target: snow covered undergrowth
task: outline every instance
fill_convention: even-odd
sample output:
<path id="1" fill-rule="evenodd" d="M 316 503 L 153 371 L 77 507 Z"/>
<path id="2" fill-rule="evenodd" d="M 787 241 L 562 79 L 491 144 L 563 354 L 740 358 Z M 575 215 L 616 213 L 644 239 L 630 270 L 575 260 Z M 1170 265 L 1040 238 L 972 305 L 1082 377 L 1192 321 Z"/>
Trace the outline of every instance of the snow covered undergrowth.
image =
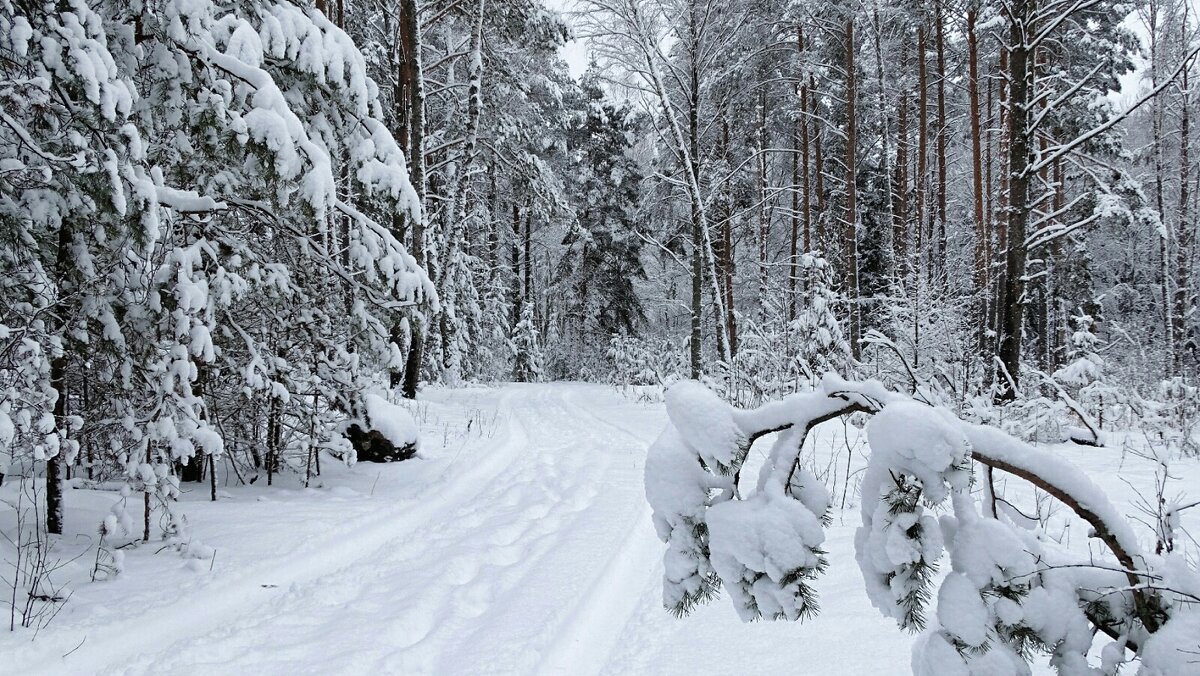
<path id="1" fill-rule="evenodd" d="M 667 422 L 662 404 L 622 397 L 601 386 L 557 384 L 430 391 L 408 408 L 421 428 L 423 460 L 384 465 L 363 463 L 347 469 L 327 458 L 321 479 L 305 492 L 296 476 L 282 473 L 276 486 L 221 487 L 222 500 L 207 503 L 207 486 L 198 485 L 181 499 L 194 537 L 215 551 L 215 559 L 185 559 L 156 541 L 126 551 L 124 574 L 109 582 L 86 582 L 92 561 L 81 559 L 61 573 L 72 594 L 57 617 L 32 642 L 30 631 L 0 634 L 0 673 L 260 673 L 730 674 L 735 673 L 908 674 L 912 638 L 870 606 L 854 556 L 854 530 L 860 524 L 855 486 L 865 462 L 865 432 L 835 419 L 811 433 L 808 470 L 825 481 L 833 504 L 833 522 L 825 532 L 829 570 L 813 582 L 821 610 L 804 623 L 770 622 L 743 624 L 726 596 L 680 620 L 661 608 L 662 546 L 655 536 L 641 486 L 646 449 Z M 1135 514 L 1134 502 L 1154 484 L 1154 464 L 1122 452 L 1119 434 L 1106 449 L 1055 445 L 1053 452 L 1085 469 L 1124 513 Z M 116 496 L 112 492 L 77 490 L 69 492 L 64 555 L 84 545 Z M 1086 550 L 1085 531 L 1060 508 L 1051 521 L 1050 533 Z M 1200 465 L 1175 462 L 1172 492 L 1200 488 Z M 746 468 L 753 477 L 772 444 L 768 437 L 756 442 Z M 1185 512 L 1183 525 L 1196 532 L 1200 522 Z M 1009 491 L 1021 501 L 1035 496 Z"/>

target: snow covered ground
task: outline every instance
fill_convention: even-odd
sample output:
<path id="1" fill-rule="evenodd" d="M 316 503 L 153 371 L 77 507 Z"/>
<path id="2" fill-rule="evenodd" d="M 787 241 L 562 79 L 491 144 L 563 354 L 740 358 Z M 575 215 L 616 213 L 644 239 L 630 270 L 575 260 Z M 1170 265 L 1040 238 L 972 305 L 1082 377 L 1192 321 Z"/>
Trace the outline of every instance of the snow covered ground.
<path id="1" fill-rule="evenodd" d="M 647 448 L 665 424 L 663 405 L 626 396 L 599 385 L 546 384 L 431 391 L 409 408 L 422 428 L 422 460 L 386 465 L 363 463 L 347 469 L 328 461 L 315 487 L 303 490 L 288 474 L 275 486 L 224 487 L 220 502 L 207 502 L 207 485 L 183 497 L 194 536 L 216 550 L 215 560 L 184 560 L 152 543 L 129 552 L 124 575 L 106 583 L 74 583 L 62 612 L 32 641 L 30 632 L 0 633 L 0 673 L 209 674 L 379 673 L 428 674 L 908 674 L 911 639 L 870 607 L 853 555 L 853 532 L 859 521 L 853 488 L 864 450 L 858 429 L 836 420 L 819 428 L 813 470 L 830 482 L 836 511 L 827 542 L 831 569 L 817 584 L 823 612 L 809 623 L 741 623 L 725 598 L 680 620 L 660 608 L 661 551 L 642 492 L 642 468 Z M 1086 469 L 1131 514 L 1136 492 L 1153 485 L 1153 465 L 1113 448 L 1055 447 L 1054 451 Z M 113 493 L 75 489 L 67 498 L 67 541 L 84 542 L 114 499 Z M 1173 467 L 1180 478 L 1170 491 L 1200 492 L 1200 469 L 1194 461 Z M 85 580 L 92 561 L 79 560 L 60 571 L 64 579 Z M 757 456 L 770 446 L 765 440 L 754 447 Z"/>

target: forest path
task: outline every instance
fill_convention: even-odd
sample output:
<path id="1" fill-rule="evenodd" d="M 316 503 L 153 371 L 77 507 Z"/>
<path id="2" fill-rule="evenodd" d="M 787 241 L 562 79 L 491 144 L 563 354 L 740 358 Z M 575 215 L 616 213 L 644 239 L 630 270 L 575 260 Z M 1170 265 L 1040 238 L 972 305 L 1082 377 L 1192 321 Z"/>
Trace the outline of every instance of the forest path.
<path id="1" fill-rule="evenodd" d="M 18 671 L 79 672 L 118 674 L 311 673 L 459 674 L 468 673 L 600 673 L 662 558 L 642 492 L 642 467 L 647 447 L 665 422 L 660 407 L 632 407 L 619 425 L 595 409 L 611 412 L 633 406 L 605 387 L 572 384 L 508 385 L 480 405 L 504 430 L 492 439 L 478 438 L 458 448 L 432 448 L 437 441 L 425 430 L 425 462 L 439 474 L 408 494 L 387 494 L 394 484 L 371 485 L 373 506 L 339 517 L 335 506 L 308 514 L 295 533 L 272 533 L 271 522 L 258 523 L 266 541 L 243 546 L 261 548 L 260 561 L 228 565 L 206 582 L 186 587 L 167 603 L 155 603 L 117 621 L 79 626 L 86 640 L 70 655 L 45 662 L 47 650 L 32 649 L 17 655 Z M 59 647 L 80 642 L 69 622 L 46 637 Z M 251 502 L 242 504 L 238 519 L 264 519 Z M 363 465 L 354 471 L 391 472 L 402 467 Z M 217 525 L 198 512 L 192 515 L 201 530 Z"/>
<path id="2" fill-rule="evenodd" d="M 724 597 L 679 620 L 661 608 L 662 546 L 655 538 L 641 483 L 646 450 L 667 422 L 662 403 L 632 401 L 606 386 L 557 383 L 429 390 L 410 408 L 422 428 L 422 460 L 386 465 L 327 466 L 311 489 L 302 489 L 303 470 L 279 474 L 273 487 L 230 485 L 219 502 L 207 502 L 207 486 L 186 486 L 182 505 L 197 538 L 218 551 L 215 560 L 182 560 L 158 541 L 126 550 L 126 572 L 111 582 L 87 583 L 91 558 L 74 563 L 72 595 L 57 618 L 38 634 L 0 632 L 0 676 L 11 674 L 348 674 L 563 674 L 908 674 L 911 638 L 870 606 L 853 554 L 858 509 L 853 491 L 826 531 L 831 567 L 816 583 L 823 611 L 804 623 L 742 622 Z M 1120 448 L 1094 449 L 1064 445 L 1053 447 L 1097 479 L 1129 509 L 1139 487 L 1153 485 L 1154 465 L 1126 455 Z M 862 429 L 833 420 L 812 432 L 812 468 L 842 489 L 863 467 Z M 116 499 L 111 492 L 76 490 L 67 494 L 69 541 L 88 547 L 88 537 Z M 746 470 L 753 472 L 770 446 L 763 440 L 752 451 Z M 1180 485 L 1200 485 L 1194 462 Z M 1033 673 L 1051 673 L 1042 659 Z"/>

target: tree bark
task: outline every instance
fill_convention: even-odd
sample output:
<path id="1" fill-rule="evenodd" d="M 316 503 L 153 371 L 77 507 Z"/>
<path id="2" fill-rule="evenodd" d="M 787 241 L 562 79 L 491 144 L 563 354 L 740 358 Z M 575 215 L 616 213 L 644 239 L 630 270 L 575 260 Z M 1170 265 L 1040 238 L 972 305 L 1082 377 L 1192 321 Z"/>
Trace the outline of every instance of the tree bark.
<path id="1" fill-rule="evenodd" d="M 47 532 L 61 535 L 64 515 L 63 474 L 65 449 L 61 443 L 58 452 L 46 460 L 45 474 L 46 482 Z M 66 407 L 68 396 L 66 381 L 67 356 L 66 351 L 68 337 L 64 319 L 60 317 L 56 322 L 63 352 L 51 360 L 50 385 L 56 396 L 53 408 L 53 415 L 57 433 L 66 429 Z M 70 250 L 72 235 L 71 228 L 66 222 L 59 226 L 55 265 L 56 275 L 63 293 L 69 291 L 65 282 L 72 264 Z"/>
<path id="2" fill-rule="evenodd" d="M 58 452 L 47 459 L 45 468 L 47 513 L 46 518 L 47 532 L 54 534 L 62 534 L 64 514 L 63 485 L 63 473 L 65 448 L 61 444 Z M 66 428 L 65 407 L 68 395 L 65 382 L 66 364 L 66 356 L 62 355 L 54 358 L 51 362 L 51 386 L 57 394 L 53 413 L 56 426 L 61 430 Z"/>
<path id="3" fill-rule="evenodd" d="M 536 301 L 534 296 L 532 241 L 532 209 L 526 210 L 523 243 L 524 303 L 535 311 L 530 314 L 536 314 Z"/>
<path id="4" fill-rule="evenodd" d="M 1009 18 L 1008 63 L 1009 100 L 1008 127 L 1008 170 L 1009 192 L 1006 224 L 1008 244 L 1005 261 L 1004 294 L 1002 304 L 1004 311 L 1000 335 L 999 360 L 1007 373 L 998 379 L 1001 385 L 996 398 L 1003 402 L 1015 399 L 1019 388 L 1026 263 L 1025 235 L 1030 211 L 1028 191 L 1030 180 L 1028 171 L 1031 149 L 1028 126 L 1029 109 L 1033 94 L 1030 79 L 1031 55 L 1026 45 L 1033 0 L 1014 0 Z"/>
<path id="5" fill-rule="evenodd" d="M 791 208 L 789 250 L 787 316 L 789 322 L 795 320 L 797 313 L 798 254 L 801 216 L 800 211 L 800 162 L 799 155 L 801 150 L 800 135 L 800 118 L 797 118 L 793 131 L 791 161 L 792 167 Z"/>
<path id="6" fill-rule="evenodd" d="M 896 155 L 892 173 L 892 209 L 893 223 L 892 244 L 894 260 L 894 274 L 897 285 L 902 287 L 908 274 L 908 253 L 907 249 L 908 231 L 907 225 L 908 217 L 908 145 L 908 92 L 903 87 L 898 96 L 898 111 Z M 902 71 L 906 66 L 906 59 L 902 57 Z"/>
<path id="7" fill-rule="evenodd" d="M 988 275 L 991 256 L 990 245 L 990 233 L 985 215 L 985 193 L 982 167 L 983 143 L 980 120 L 979 82 L 978 71 L 978 40 L 976 30 L 979 6 L 973 5 L 967 14 L 968 84 L 970 127 L 972 146 L 972 174 L 974 198 L 975 243 L 974 250 L 974 283 L 977 300 L 978 349 L 982 359 L 986 361 L 989 357 L 987 331 L 989 286 Z"/>
<path id="8" fill-rule="evenodd" d="M 714 253 L 717 259 L 717 273 L 719 277 L 719 293 L 723 294 L 725 308 L 733 308 L 733 279 L 735 271 L 734 245 L 732 235 L 732 199 L 727 188 L 722 188 L 725 193 L 719 203 L 723 210 L 717 215 L 720 219 L 717 236 L 719 246 Z M 736 318 L 733 312 L 726 312 L 724 332 L 728 336 L 730 355 L 737 355 L 738 338 Z M 720 155 L 726 166 L 730 166 L 730 131 L 727 117 L 722 124 L 721 148 Z M 718 325 L 718 336 L 722 328 Z M 721 317 L 716 317 L 717 322 L 721 321 Z"/>
<path id="9" fill-rule="evenodd" d="M 756 142 L 758 154 L 758 172 L 757 181 L 759 207 L 758 211 L 759 229 L 758 235 L 759 245 L 759 305 L 760 321 L 766 321 L 768 282 L 768 242 L 770 227 L 769 214 L 767 206 L 767 184 L 768 176 L 766 124 L 767 120 L 765 88 L 760 92 L 759 115 L 759 122 L 756 135 Z"/>
<path id="10" fill-rule="evenodd" d="M 804 252 L 809 255 L 813 249 L 812 232 L 810 154 L 810 131 L 809 108 L 808 99 L 811 97 L 806 83 L 801 87 L 801 114 L 800 118 L 802 193 L 803 246 Z"/>
<path id="11" fill-rule="evenodd" d="M 1005 265 L 1008 247 L 1008 228 L 1007 224 L 1009 197 L 1009 132 L 1008 127 L 1009 111 L 1008 50 L 1002 47 L 999 54 L 998 73 L 999 88 L 997 106 L 998 147 L 996 172 L 998 185 L 993 213 L 996 247 L 991 265 L 994 278 L 991 284 L 993 294 L 990 300 L 992 322 L 990 326 L 993 334 L 989 337 L 989 344 L 993 349 L 987 360 L 985 378 L 989 386 L 1002 379 L 996 368 L 996 359 L 999 353 L 999 339 L 1003 331 L 1006 309 L 1003 305 L 1007 275 Z"/>
<path id="12" fill-rule="evenodd" d="M 938 181 L 937 194 L 937 204 L 936 263 L 931 268 L 931 272 L 943 273 L 947 250 L 946 220 L 947 216 L 947 131 L 945 84 L 946 77 L 944 39 L 944 21 L 942 1 L 938 0 L 935 13 L 936 27 L 937 91 L 937 133 L 936 144 Z"/>
<path id="13" fill-rule="evenodd" d="M 816 221 L 816 241 L 815 246 L 821 253 L 822 257 L 828 258 L 826 225 L 827 203 L 824 182 L 824 156 L 822 148 L 822 128 L 818 125 L 813 133 L 814 141 L 815 175 L 815 186 L 817 210 Z M 817 115 L 817 91 L 815 77 L 810 77 L 810 83 L 809 94 L 811 115 L 810 120 L 816 123 L 820 119 Z"/>
<path id="14" fill-rule="evenodd" d="M 846 290 L 849 307 L 849 339 L 852 358 L 856 360 L 860 359 L 860 320 L 857 233 L 856 156 L 856 125 L 856 89 L 854 20 L 853 15 L 847 18 L 845 30 L 846 72 L 847 137 L 845 158 L 846 172 L 845 244 L 846 248 L 845 275 Z"/>
<path id="15" fill-rule="evenodd" d="M 692 274 L 690 357 L 689 361 L 691 378 L 699 380 L 702 370 L 702 333 L 703 251 L 706 244 L 704 237 L 704 216 L 700 196 L 696 193 L 691 200 Z M 696 50 L 698 38 L 696 9 L 693 4 L 689 24 L 692 41 L 692 51 L 689 66 L 690 89 L 687 93 L 688 107 L 688 141 L 689 155 L 684 169 L 689 173 L 689 181 L 698 193 L 700 180 L 699 153 L 699 67 Z"/>
<path id="16" fill-rule="evenodd" d="M 1190 222 L 1189 206 L 1190 156 L 1190 117 L 1189 68 L 1185 68 L 1181 75 L 1181 88 L 1182 102 L 1180 115 L 1179 144 L 1179 169 L 1180 185 L 1178 195 L 1178 213 L 1175 238 L 1175 272 L 1173 326 L 1173 363 L 1176 373 L 1182 367 L 1187 337 L 1187 320 L 1191 310 L 1191 295 L 1193 231 L 1194 224 Z M 1185 48 L 1188 43 L 1187 5 L 1184 4 L 1180 38 Z"/>
<path id="17" fill-rule="evenodd" d="M 915 268 L 919 274 L 923 270 L 927 244 L 926 231 L 926 189 L 928 145 L 928 82 L 926 60 L 927 47 L 925 25 L 918 27 L 917 41 L 918 91 L 918 144 L 916 161 L 915 190 Z"/>
<path id="18" fill-rule="evenodd" d="M 411 225 L 411 254 L 419 267 L 427 270 L 428 258 L 425 246 L 426 190 L 424 147 L 424 92 L 421 56 L 421 31 L 417 0 L 399 0 L 399 26 L 403 56 L 402 75 L 406 92 L 409 96 L 407 103 L 410 179 L 420 201 L 420 212 Z M 410 319 L 410 338 L 402 385 L 402 396 L 412 399 L 417 396 L 425 342 L 425 321 L 422 312 L 416 311 Z"/>

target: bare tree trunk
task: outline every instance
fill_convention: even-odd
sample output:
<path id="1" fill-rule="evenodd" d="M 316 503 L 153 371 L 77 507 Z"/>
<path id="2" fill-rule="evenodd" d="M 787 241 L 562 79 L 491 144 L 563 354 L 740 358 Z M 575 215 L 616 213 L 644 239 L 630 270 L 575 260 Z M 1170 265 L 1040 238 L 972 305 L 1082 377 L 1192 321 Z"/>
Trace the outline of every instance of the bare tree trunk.
<path id="1" fill-rule="evenodd" d="M 734 246 L 732 236 L 732 211 L 731 198 L 728 194 L 728 188 L 723 188 L 725 194 L 719 202 L 722 208 L 718 216 L 720 220 L 717 235 L 718 246 L 714 247 L 717 260 L 717 273 L 719 277 L 719 291 L 723 296 L 726 308 L 733 308 Z M 738 346 L 736 318 L 733 312 L 726 312 L 724 331 L 728 336 L 731 355 L 736 355 Z M 720 156 L 725 162 L 726 166 L 730 166 L 730 131 L 727 117 L 722 125 L 721 147 Z M 722 318 L 718 316 L 715 321 L 720 322 Z M 718 325 L 718 336 L 722 328 Z"/>
<path id="2" fill-rule="evenodd" d="M 814 133 L 815 181 L 815 185 L 817 209 L 816 246 L 825 258 L 829 257 L 826 228 L 827 202 L 824 183 L 824 154 L 822 148 L 822 129 L 818 125 Z M 819 121 L 817 114 L 817 90 L 814 78 L 810 78 L 810 98 L 812 115 L 809 120 Z"/>
<path id="3" fill-rule="evenodd" d="M 810 163 L 810 134 L 809 103 L 810 93 L 806 83 L 801 87 L 801 150 L 802 194 L 802 216 L 804 231 L 803 235 L 804 251 L 807 255 L 813 251 L 812 230 Z"/>
<path id="4" fill-rule="evenodd" d="M 893 247 L 895 277 L 897 284 L 902 287 L 908 274 L 908 253 L 907 249 L 908 231 L 907 225 L 908 217 L 908 145 L 908 91 L 902 88 L 898 98 L 898 112 L 896 156 L 892 174 L 892 186 L 891 190 L 893 218 L 892 249 Z M 906 68 L 906 59 L 902 57 L 902 70 Z"/>
<path id="5" fill-rule="evenodd" d="M 691 325 L 689 362 L 691 379 L 699 379 L 702 371 L 702 316 L 703 268 L 702 261 L 704 248 L 702 213 L 699 199 L 691 199 L 692 270 Z M 698 89 L 699 83 L 697 65 L 693 57 L 690 70 L 692 90 L 689 94 L 688 126 L 691 157 L 690 165 L 683 168 L 690 174 L 689 179 L 698 186 L 699 182 L 699 165 L 696 157 L 699 151 Z"/>
<path id="6" fill-rule="evenodd" d="M 766 103 L 765 88 L 760 92 L 759 115 L 759 122 L 756 133 L 756 141 L 758 156 L 758 172 L 757 181 L 759 206 L 758 210 L 759 230 L 758 234 L 759 246 L 759 305 L 760 321 L 765 322 L 768 286 L 768 263 L 767 256 L 770 225 L 767 204 L 767 174 L 768 168 L 766 152 L 767 148 L 766 127 Z"/>
<path id="7" fill-rule="evenodd" d="M 424 146 L 424 92 L 421 56 L 421 31 L 417 0 L 400 0 L 399 27 L 404 60 L 402 74 L 409 97 L 408 104 L 408 125 L 410 179 L 420 201 L 420 215 L 412 221 L 412 254 L 417 265 L 426 269 L 428 262 L 425 245 L 426 189 Z M 424 316 L 419 312 L 414 312 L 410 320 L 410 346 L 406 361 L 402 389 L 403 397 L 412 399 L 416 397 L 422 365 L 426 330 Z"/>
<path id="8" fill-rule="evenodd" d="M 792 137 L 792 231 L 788 239 L 787 256 L 787 321 L 790 322 L 796 319 L 796 290 L 797 266 L 799 253 L 800 225 L 800 159 L 799 154 L 800 137 L 799 130 L 793 130 Z"/>
<path id="9" fill-rule="evenodd" d="M 1054 264 L 1057 259 L 1056 247 L 1052 244 L 1044 251 L 1042 267 L 1044 273 L 1031 284 L 1027 284 L 1025 294 L 1031 306 L 1026 322 L 1031 325 L 1034 347 L 1041 362 L 1040 368 L 1048 373 L 1054 371 L 1052 351 L 1054 290 Z M 1036 81 L 1049 71 L 1047 50 L 1038 48 L 1033 56 L 1034 68 L 1031 80 Z M 1044 132 L 1035 134 L 1038 150 L 1038 157 L 1044 157 L 1049 147 L 1049 136 Z M 1045 209 L 1044 200 L 1054 197 L 1052 193 L 1045 193 L 1036 197 L 1030 195 L 1031 208 Z M 1050 181 L 1049 166 L 1042 166 L 1035 186 L 1048 186 Z M 1044 115 L 1048 107 L 1048 99 L 1042 98 L 1038 104 L 1039 114 Z M 1054 226 L 1053 221 L 1043 219 L 1038 231 L 1043 231 Z"/>
<path id="10" fill-rule="evenodd" d="M 1048 371 L 1053 372 L 1061 365 L 1061 358 L 1065 353 L 1067 323 L 1066 320 L 1069 310 L 1065 305 L 1066 301 L 1056 292 L 1054 311 L 1055 318 L 1051 326 L 1052 350 L 1051 356 L 1052 360 Z M 1054 162 L 1053 176 L 1054 194 L 1052 206 L 1052 212 L 1059 213 L 1064 207 L 1066 202 L 1064 160 L 1060 158 Z M 1055 261 L 1063 259 L 1062 245 L 1064 240 L 1060 238 L 1052 242 L 1050 260 Z"/>
<path id="11" fill-rule="evenodd" d="M 1009 18 L 1008 65 L 1009 98 L 1008 135 L 1009 188 L 1007 228 L 1008 247 L 1006 254 L 1003 306 L 1005 319 L 1001 326 L 999 356 L 1006 373 L 1000 380 L 1003 385 L 996 397 L 1002 401 L 1012 401 L 1016 396 L 1015 387 L 1019 387 L 1026 262 L 1025 236 L 1030 210 L 1028 190 L 1030 181 L 1028 169 L 1031 149 L 1028 128 L 1030 103 L 1033 98 L 1030 67 L 1031 56 L 1027 43 L 1033 0 L 1014 0 Z"/>
<path id="12" fill-rule="evenodd" d="M 64 456 L 66 450 L 65 446 L 60 446 L 59 452 L 47 459 L 45 468 L 47 515 L 46 516 L 47 532 L 61 535 L 64 515 L 63 484 L 62 472 L 65 465 Z M 66 429 L 65 406 L 68 395 L 65 382 L 66 366 L 66 355 L 60 355 L 51 360 L 51 387 L 57 394 L 53 412 L 55 423 L 59 430 Z M 65 232 L 67 228 L 61 228 L 60 233 Z"/>
<path id="13" fill-rule="evenodd" d="M 807 140 L 802 138 L 805 132 L 805 103 L 806 89 L 803 83 L 802 71 L 797 77 L 801 84 L 797 92 L 799 112 L 793 129 L 792 142 L 791 230 L 790 234 L 788 294 L 788 322 L 794 321 L 797 315 L 798 254 L 801 216 L 800 202 L 801 194 L 801 168 L 800 153 L 807 153 Z M 797 24 L 797 40 L 796 45 L 798 62 L 803 59 L 804 50 L 803 27 Z M 804 161 L 807 174 L 807 156 Z M 807 193 L 803 196 L 807 200 Z M 807 210 L 807 201 L 804 205 Z"/>
<path id="14" fill-rule="evenodd" d="M 266 460 L 267 480 L 267 486 L 273 485 L 274 474 L 277 470 L 280 451 L 280 444 L 282 435 L 281 422 L 281 401 L 273 396 L 270 402 L 267 432 L 268 451 Z"/>
<path id="15" fill-rule="evenodd" d="M 1179 372 L 1183 364 L 1184 348 L 1187 341 L 1187 321 L 1191 308 L 1191 280 L 1192 276 L 1191 261 L 1194 224 L 1190 222 L 1189 205 L 1190 157 L 1190 115 L 1189 68 L 1184 68 L 1181 77 L 1181 91 L 1182 99 L 1179 134 L 1179 170 L 1180 184 L 1178 196 L 1178 215 L 1175 239 L 1175 272 L 1173 326 L 1174 338 L 1173 364 L 1175 372 Z M 1190 27 L 1187 20 L 1188 10 L 1185 2 L 1180 28 L 1181 48 L 1187 49 Z"/>
<path id="16" fill-rule="evenodd" d="M 467 118 L 463 148 L 455 169 L 456 173 L 451 182 L 451 192 L 444 214 L 446 240 L 441 283 L 444 297 L 457 298 L 456 281 L 445 274 L 461 250 L 469 250 L 467 222 L 467 196 L 470 185 L 471 171 L 477 152 L 481 102 L 482 48 L 482 28 L 486 0 L 478 0 L 472 20 L 472 29 L 468 51 L 468 73 Z M 456 382 L 461 375 L 461 357 L 454 343 L 459 328 L 449 319 L 454 302 L 448 301 L 437 315 L 442 351 L 442 368 L 450 382 Z"/>
<path id="17" fill-rule="evenodd" d="M 798 127 L 801 123 L 798 117 L 793 129 L 791 161 L 792 167 L 791 206 L 789 250 L 787 316 L 789 322 L 795 320 L 797 313 L 797 300 L 796 291 L 798 275 L 798 253 L 800 230 L 800 185 L 801 181 L 800 170 L 800 131 Z"/>
<path id="18" fill-rule="evenodd" d="M 927 48 L 925 17 L 918 29 L 917 41 L 918 69 L 918 144 L 915 177 L 915 222 L 914 261 L 913 346 L 914 365 L 919 364 L 921 353 L 921 280 L 928 277 L 926 250 L 928 246 L 926 204 L 926 190 L 928 151 L 928 82 L 926 56 Z"/>
<path id="19" fill-rule="evenodd" d="M 845 28 L 847 131 L 845 162 L 846 166 L 846 188 L 845 243 L 846 248 L 845 279 L 849 310 L 849 340 L 853 359 L 858 360 L 860 356 L 860 321 L 857 234 L 856 155 L 856 96 L 856 81 L 854 19 L 852 14 L 847 20 Z"/>
<path id="20" fill-rule="evenodd" d="M 143 488 L 143 541 L 148 542 L 150 538 L 150 526 L 152 509 L 151 504 L 151 489 L 148 485 Z M 153 460 L 153 444 L 147 444 L 145 462 L 149 465 Z"/>
<path id="21" fill-rule="evenodd" d="M 522 237 L 520 210 L 514 195 L 514 201 L 512 205 L 512 216 L 511 265 L 513 284 L 513 305 L 512 326 L 514 327 L 520 322 L 523 311 L 524 295 L 521 270 L 520 244 Z"/>
<path id="22" fill-rule="evenodd" d="M 936 144 L 938 181 L 937 202 L 936 265 L 931 266 L 931 272 L 944 272 L 944 265 L 947 249 L 946 216 L 947 204 L 947 131 L 945 85 L 946 78 L 944 40 L 944 22 L 942 2 L 938 0 L 936 10 L 937 105 L 937 135 Z"/>
<path id="23" fill-rule="evenodd" d="M 918 144 L 916 161 L 917 165 L 915 180 L 915 214 L 916 218 L 915 241 L 916 269 L 919 275 L 925 268 L 924 263 L 927 244 L 925 234 L 926 228 L 925 191 L 927 172 L 928 140 L 928 89 L 926 59 L 927 48 L 925 26 L 918 27 L 917 43 L 918 75 Z"/>
<path id="24" fill-rule="evenodd" d="M 978 49 L 976 29 L 978 10 L 977 5 L 973 5 L 967 14 L 968 82 L 970 129 L 972 144 L 972 173 L 974 197 L 975 242 L 974 251 L 974 284 L 977 297 L 978 348 L 982 359 L 986 361 L 989 355 L 987 339 L 988 298 L 988 275 L 991 256 L 990 247 L 990 234 L 985 215 L 985 193 L 982 166 L 982 136 L 980 126 L 980 111 L 978 77 Z"/>
<path id="25" fill-rule="evenodd" d="M 45 470 L 47 512 L 46 516 L 47 532 L 61 535 L 64 515 L 63 477 L 65 446 L 60 444 L 59 451 L 51 457 L 47 458 Z M 67 340 L 64 319 L 58 318 L 58 332 L 63 343 L 63 352 L 51 359 L 50 384 L 56 395 L 53 411 L 54 423 L 59 433 L 66 429 L 66 407 L 69 394 L 67 390 L 66 379 L 67 356 L 65 351 Z M 70 226 L 65 223 L 59 225 L 55 267 L 58 280 L 66 280 L 71 262 L 70 250 L 72 235 Z"/>
<path id="26" fill-rule="evenodd" d="M 997 267 L 992 285 L 994 295 L 991 301 L 993 322 L 991 326 L 993 334 L 989 341 L 995 348 L 987 363 L 989 374 L 996 376 L 993 383 L 1004 379 L 1003 375 L 996 373 L 995 360 L 999 353 L 999 339 L 1002 334 L 1007 310 L 1003 305 L 1007 274 L 1004 262 L 1007 256 L 1008 244 L 1008 229 L 1007 222 L 1010 191 L 1009 168 L 1009 136 L 1008 121 L 1009 117 L 1008 50 L 1001 47 L 999 58 L 999 91 L 997 107 L 998 149 L 998 187 L 994 214 L 996 239 L 996 250 L 993 262 Z"/>
<path id="27" fill-rule="evenodd" d="M 722 264 L 724 280 L 723 288 L 725 308 L 733 308 L 733 278 L 735 271 L 734 243 L 732 236 L 732 220 L 727 217 L 723 221 L 719 234 L 721 240 L 724 259 Z M 728 337 L 730 355 L 736 355 L 739 347 L 737 320 L 735 314 L 731 309 L 725 313 L 725 332 Z"/>
<path id="28" fill-rule="evenodd" d="M 532 238 L 532 231 L 533 209 L 526 210 L 523 240 L 524 286 L 524 303 L 530 306 L 532 310 L 536 310 L 534 290 L 533 271 Z"/>

